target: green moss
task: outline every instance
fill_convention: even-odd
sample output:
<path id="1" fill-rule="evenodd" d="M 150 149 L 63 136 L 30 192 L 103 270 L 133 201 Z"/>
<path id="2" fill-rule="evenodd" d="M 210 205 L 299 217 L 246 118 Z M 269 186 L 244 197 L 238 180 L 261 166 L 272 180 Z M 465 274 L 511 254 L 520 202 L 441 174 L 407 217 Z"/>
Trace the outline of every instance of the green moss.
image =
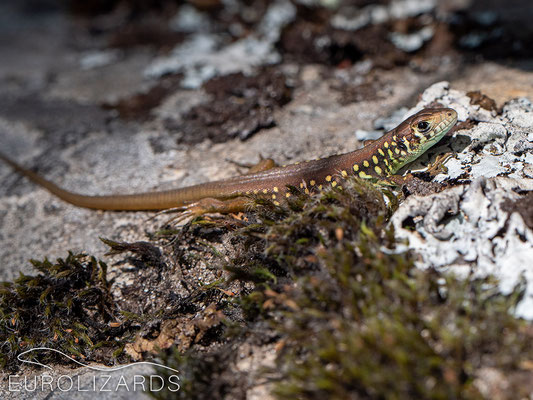
<path id="1" fill-rule="evenodd" d="M 250 385 L 263 380 L 278 399 L 344 399 L 348 398 L 397 399 L 482 398 L 474 382 L 481 368 L 492 367 L 507 377 L 518 372 L 533 359 L 531 326 L 511 315 L 523 295 L 524 285 L 519 283 L 507 297 L 498 292 L 495 278 L 461 278 L 431 269 L 421 270 L 414 267 L 415 254 L 402 252 L 387 222 L 398 203 L 390 189 L 355 179 L 342 186 L 310 198 L 293 189 L 287 207 L 277 207 L 269 200 L 255 198 L 257 209 L 243 220 L 195 218 L 176 235 L 170 230 L 160 237 L 179 265 L 209 264 L 207 268 L 227 271 L 226 280 L 215 272 L 213 282 L 199 285 L 192 274 L 185 283 L 192 288 L 185 297 L 172 296 L 174 267 L 165 263 L 161 248 L 149 242 L 123 243 L 105 240 L 113 253 L 133 252 L 144 283 L 154 277 L 153 286 L 133 285 L 128 289 L 135 295 L 168 283 L 164 307 L 149 304 L 118 307 L 110 293 L 105 263 L 80 253 L 55 261 L 32 262 L 39 273 L 1 284 L 0 293 L 1 340 L 5 343 L 0 360 L 7 368 L 17 368 L 16 355 L 32 347 L 47 346 L 87 360 L 124 362 L 123 346 L 139 328 L 144 340 L 154 340 L 167 320 L 175 324 L 177 346 L 160 353 L 162 363 L 180 371 L 180 392 L 153 392 L 155 398 L 245 398 Z M 276 349 L 275 368 L 263 366 L 255 369 L 253 378 L 247 368 L 236 369 L 244 347 L 254 352 L 254 360 L 261 360 L 265 349 Z M 40 363 L 59 361 L 56 353 L 41 353 Z M 510 385 L 509 395 L 523 395 Z"/>
<path id="2" fill-rule="evenodd" d="M 0 360 L 3 367 L 14 370 L 21 366 L 15 357 L 20 353 L 34 347 L 49 347 L 86 360 L 97 360 L 108 363 L 113 362 L 119 357 L 117 350 L 122 349 L 124 341 L 132 335 L 131 330 L 128 323 L 113 327 L 109 323 L 119 321 L 120 314 L 109 291 L 110 285 L 106 277 L 107 267 L 105 263 L 87 255 L 69 253 L 65 259 L 59 259 L 54 263 L 47 260 L 41 261 L 31 260 L 32 265 L 40 272 L 36 275 L 26 275 L 22 274 L 12 282 L 2 282 L 0 290 L 0 340 L 4 345 Z M 54 361 L 62 361 L 55 352 L 40 352 L 38 356 L 40 362 L 45 364 Z M 125 360 L 123 355 L 118 360 Z"/>
<path id="3" fill-rule="evenodd" d="M 178 392 L 170 392 L 165 390 L 150 393 L 151 397 L 161 400 L 181 399 L 196 400 L 208 399 L 212 400 L 235 399 L 246 399 L 246 387 L 247 375 L 246 371 L 238 371 L 227 366 L 232 365 L 238 355 L 238 348 L 232 343 L 213 351 L 204 353 L 200 356 L 194 352 L 181 353 L 175 349 L 163 353 L 162 361 L 165 365 L 180 371 L 180 388 Z M 157 372 L 168 379 L 168 370 L 162 369 Z"/>
<path id="4" fill-rule="evenodd" d="M 265 370 L 265 377 L 271 377 L 273 393 L 280 399 L 366 398 L 419 399 L 482 398 L 473 383 L 479 368 L 492 367 L 508 374 L 518 371 L 520 362 L 533 358 L 531 326 L 513 317 L 512 312 L 523 293 L 523 285 L 519 285 L 507 296 L 497 293 L 497 282 L 491 277 L 483 279 L 461 278 L 431 269 L 421 270 L 414 268 L 414 255 L 397 250 L 393 231 L 386 223 L 398 203 L 388 189 L 354 179 L 341 190 L 332 190 L 309 199 L 297 195 L 284 210 L 264 200 L 247 227 L 232 233 L 243 247 L 225 266 L 232 274 L 232 279 L 253 284 L 251 291 L 243 290 L 238 298 L 227 304 L 233 311 L 240 310 L 244 320 L 233 322 L 233 328 L 226 330 L 226 338 L 215 350 L 197 353 L 193 350 L 185 356 L 170 352 L 161 353 L 164 361 L 183 371 L 181 398 L 196 398 L 215 393 L 221 398 L 233 392 L 245 393 L 246 384 L 221 371 L 232 371 L 236 362 L 236 348 L 245 343 L 258 345 L 283 343 L 277 355 L 276 368 Z M 162 392 L 154 397 L 166 398 Z"/>
<path id="5" fill-rule="evenodd" d="M 298 306 L 282 310 L 284 316 L 275 325 L 275 329 L 284 333 L 287 340 L 286 350 L 277 360 L 283 379 L 276 385 L 275 394 L 282 399 L 305 398 L 309 399 L 362 397 L 400 399 L 416 398 L 425 399 L 477 398 L 481 396 L 472 385 L 477 369 L 487 365 L 507 370 L 517 370 L 520 360 L 531 358 L 530 337 L 522 328 L 526 325 L 510 315 L 524 289 L 518 285 L 509 297 L 497 294 L 489 279 L 468 281 L 449 275 L 442 275 L 433 270 L 423 271 L 413 269 L 410 257 L 404 254 L 391 254 L 380 247 L 371 234 L 361 232 L 358 243 L 353 246 L 350 242 L 340 243 L 321 254 L 325 275 L 313 279 L 306 277 L 299 279 L 294 290 L 286 294 Z M 510 336 L 502 336 L 501 331 L 507 331 Z"/>

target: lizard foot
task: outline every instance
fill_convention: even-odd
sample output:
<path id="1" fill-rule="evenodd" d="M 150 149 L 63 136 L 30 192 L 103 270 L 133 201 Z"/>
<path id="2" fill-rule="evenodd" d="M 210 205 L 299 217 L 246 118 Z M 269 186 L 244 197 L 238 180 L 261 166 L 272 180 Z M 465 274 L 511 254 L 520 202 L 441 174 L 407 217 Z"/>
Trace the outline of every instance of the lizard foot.
<path id="1" fill-rule="evenodd" d="M 446 173 L 447 169 L 444 165 L 445 162 L 453 156 L 451 153 L 445 153 L 437 156 L 434 162 L 428 165 L 428 169 L 424 172 L 433 178 L 434 177 L 440 173 Z"/>
<path id="2" fill-rule="evenodd" d="M 250 204 L 250 199 L 245 197 L 236 197 L 236 198 L 225 200 L 221 200 L 213 198 L 204 198 L 186 205 L 163 211 L 155 215 L 174 213 L 178 213 L 166 222 L 168 224 L 173 223 L 177 225 L 190 218 L 194 218 L 206 214 L 218 213 L 223 214 L 236 213 L 245 211 Z"/>
<path id="3" fill-rule="evenodd" d="M 244 175 L 257 173 L 265 171 L 278 166 L 275 161 L 269 158 L 265 159 L 261 157 L 259 162 L 258 163 L 253 165 L 240 163 L 236 161 L 230 160 L 226 160 L 240 167 L 248 168 L 248 170 Z"/>

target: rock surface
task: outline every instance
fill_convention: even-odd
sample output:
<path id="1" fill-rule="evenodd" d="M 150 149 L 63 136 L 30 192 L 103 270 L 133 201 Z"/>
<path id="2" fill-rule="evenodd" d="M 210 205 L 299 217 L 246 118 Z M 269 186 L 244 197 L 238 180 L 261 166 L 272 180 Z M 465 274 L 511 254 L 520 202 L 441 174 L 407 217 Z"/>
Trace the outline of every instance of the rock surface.
<path id="1" fill-rule="evenodd" d="M 533 191 L 533 181 L 530 171 L 533 159 L 533 106 L 527 98 L 512 99 L 504 105 L 501 114 L 472 104 L 470 98 L 463 92 L 451 90 L 447 81 L 434 85 L 426 90 L 417 106 L 408 113 L 436 102 L 457 110 L 460 122 L 471 121 L 477 125 L 469 129 L 456 129 L 452 137 L 443 144 L 432 149 L 427 153 L 450 153 L 453 157 L 446 161 L 447 172 L 437 175 L 435 180 L 439 182 L 453 182 L 458 185 L 429 196 L 410 196 L 400 207 L 391 220 L 398 235 L 409 240 L 408 247 L 421 255 L 420 267 L 446 268 L 457 273 L 471 274 L 475 277 L 493 274 L 500 279 L 501 290 L 507 294 L 523 277 L 527 283 L 525 297 L 516 311 L 517 316 L 533 320 L 533 269 L 530 261 L 533 254 L 533 230 L 526 223 L 533 210 L 519 207 L 524 200 L 523 193 Z"/>

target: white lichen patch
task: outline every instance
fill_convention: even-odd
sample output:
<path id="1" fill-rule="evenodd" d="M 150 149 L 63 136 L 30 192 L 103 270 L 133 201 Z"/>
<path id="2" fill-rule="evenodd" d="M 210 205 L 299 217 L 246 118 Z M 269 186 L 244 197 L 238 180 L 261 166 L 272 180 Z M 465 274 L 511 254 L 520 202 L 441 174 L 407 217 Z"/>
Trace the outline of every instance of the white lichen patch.
<path id="1" fill-rule="evenodd" d="M 390 39 L 395 46 L 404 51 L 409 52 L 413 52 L 418 50 L 428 41 L 434 36 L 434 30 L 431 26 L 427 26 L 414 33 L 406 34 L 395 32 L 391 33 Z"/>
<path id="2" fill-rule="evenodd" d="M 516 311 L 517 315 L 529 319 L 533 319 L 533 237 L 533 231 L 526 226 L 521 216 L 516 212 L 510 213 L 502 209 L 502 204 L 509 199 L 517 200 L 520 196 L 511 189 L 533 190 L 533 180 L 519 181 L 506 178 L 485 179 L 481 178 L 468 185 L 458 186 L 430 196 L 410 196 L 400 207 L 392 218 L 398 237 L 409 240 L 408 248 L 414 250 L 422 256 L 417 265 L 422 268 L 432 267 L 444 269 L 461 274 L 465 274 L 465 266 L 470 267 L 473 278 L 493 273 L 500 281 L 501 292 L 508 293 L 523 275 L 527 282 L 526 295 Z"/>
<path id="3" fill-rule="evenodd" d="M 371 24 L 380 24 L 388 22 L 392 20 L 398 20 L 413 17 L 431 12 L 437 7 L 437 0 L 395 0 L 385 4 L 370 4 L 362 8 L 358 8 L 351 5 L 345 7 L 341 7 L 333 17 L 331 23 L 334 28 L 354 31 Z"/>
<path id="4" fill-rule="evenodd" d="M 198 88 L 206 81 L 216 76 L 239 72 L 247 74 L 252 73 L 255 67 L 273 64 L 279 62 L 281 57 L 275 49 L 275 44 L 281 33 L 281 29 L 294 18 L 296 9 L 290 2 L 280 1 L 274 3 L 270 6 L 257 29 L 257 34 L 251 34 L 244 38 L 232 43 L 223 43 L 217 35 L 201 33 L 194 34 L 186 41 L 175 48 L 170 55 L 156 58 L 147 68 L 144 73 L 147 77 L 156 78 L 172 73 L 183 73 L 184 77 L 181 83 L 182 87 L 190 89 Z"/>
<path id="5" fill-rule="evenodd" d="M 501 175 L 509 171 L 502 165 L 501 165 L 499 157 L 493 156 L 486 156 L 478 162 L 472 165 L 471 174 L 474 179 L 481 177 L 485 177 L 489 178 Z"/>
<path id="6" fill-rule="evenodd" d="M 391 219 L 399 238 L 408 240 L 407 248 L 414 250 L 420 255 L 418 266 L 422 268 L 434 267 L 462 274 L 469 273 L 476 277 L 492 274 L 499 279 L 500 291 L 508 294 L 523 276 L 526 282 L 526 294 L 516 310 L 516 315 L 533 320 L 533 232 L 526 224 L 520 213 L 511 211 L 502 205 L 521 199 L 521 193 L 533 190 L 533 106 L 528 99 L 515 99 L 504 105 L 501 113 L 486 110 L 472 103 L 465 93 L 451 89 L 445 81 L 432 86 L 425 91 L 419 104 L 405 114 L 409 115 L 436 102 L 454 109 L 458 112 L 460 122 L 469 121 L 474 125 L 465 129 L 457 129 L 450 139 L 430 150 L 428 156 L 422 157 L 414 168 L 422 168 L 433 154 L 451 153 L 452 157 L 445 164 L 447 172 L 438 175 L 435 179 L 440 182 L 452 182 L 457 185 L 430 196 L 409 196 Z"/>

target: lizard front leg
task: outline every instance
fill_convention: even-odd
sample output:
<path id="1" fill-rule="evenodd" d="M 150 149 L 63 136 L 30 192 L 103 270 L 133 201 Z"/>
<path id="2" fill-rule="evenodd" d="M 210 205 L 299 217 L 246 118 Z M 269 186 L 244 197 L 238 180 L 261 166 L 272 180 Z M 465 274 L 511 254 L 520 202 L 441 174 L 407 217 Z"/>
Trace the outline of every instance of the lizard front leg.
<path id="1" fill-rule="evenodd" d="M 430 163 L 426 171 L 423 171 L 428 174 L 429 174 L 429 176 L 433 178 L 434 177 L 440 173 L 446 173 L 447 169 L 444 165 L 445 162 L 453 156 L 453 154 L 451 153 L 445 153 L 437 156 L 434 162 Z"/>
<path id="2" fill-rule="evenodd" d="M 248 171 L 244 175 L 256 173 L 266 171 L 270 169 L 278 166 L 274 160 L 270 158 L 265 159 L 261 157 L 258 163 L 252 165 L 252 164 L 241 163 L 233 160 L 226 160 L 240 167 L 248 168 Z"/>

